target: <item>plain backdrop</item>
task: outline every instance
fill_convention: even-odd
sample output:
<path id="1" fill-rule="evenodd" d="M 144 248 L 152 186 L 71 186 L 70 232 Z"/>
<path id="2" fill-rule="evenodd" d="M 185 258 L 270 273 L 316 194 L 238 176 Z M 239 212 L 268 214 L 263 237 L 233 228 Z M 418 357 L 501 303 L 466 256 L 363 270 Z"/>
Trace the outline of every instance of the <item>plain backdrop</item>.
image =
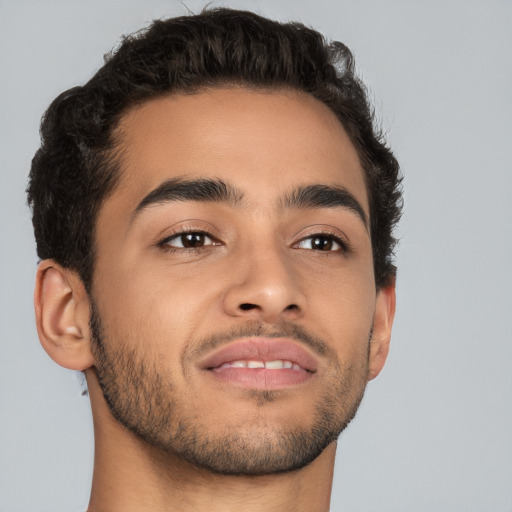
<path id="1" fill-rule="evenodd" d="M 398 309 L 390 357 L 383 374 L 370 384 L 358 415 L 340 439 L 331 506 L 332 511 L 369 512 L 512 512 L 512 274 L 511 270 L 512 222 L 512 2 L 493 0 L 469 1 L 271 0 L 225 0 L 211 3 L 249 9 L 282 20 L 299 20 L 348 45 L 356 55 L 358 69 L 368 85 L 383 126 L 405 173 L 405 214 L 400 227 Z M 200 11 L 205 1 L 123 0 L 54 1 L 0 0 L 0 512 L 77 512 L 87 507 L 92 469 L 93 441 L 88 397 L 82 397 L 76 374 L 55 365 L 40 348 L 33 323 L 32 291 L 37 259 L 24 192 L 31 159 L 38 146 L 38 123 L 46 107 L 60 91 L 87 80 L 102 63 L 102 56 L 126 33 L 132 32 L 155 18 Z"/>

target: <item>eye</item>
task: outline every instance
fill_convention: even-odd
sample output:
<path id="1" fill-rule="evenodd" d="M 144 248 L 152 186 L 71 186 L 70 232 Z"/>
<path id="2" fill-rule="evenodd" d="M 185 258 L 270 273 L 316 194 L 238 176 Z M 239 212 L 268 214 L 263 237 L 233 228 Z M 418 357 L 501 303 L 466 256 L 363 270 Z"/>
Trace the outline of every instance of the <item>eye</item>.
<path id="1" fill-rule="evenodd" d="M 189 249 L 199 249 L 208 246 L 219 245 L 218 241 L 208 234 L 204 232 L 196 231 L 198 232 L 185 232 L 176 234 L 168 237 L 158 244 L 164 248 Z"/>
<path id="2" fill-rule="evenodd" d="M 346 243 L 336 236 L 325 234 L 315 234 L 299 241 L 296 246 L 299 248 L 303 249 L 328 252 L 346 251 L 347 247 Z"/>

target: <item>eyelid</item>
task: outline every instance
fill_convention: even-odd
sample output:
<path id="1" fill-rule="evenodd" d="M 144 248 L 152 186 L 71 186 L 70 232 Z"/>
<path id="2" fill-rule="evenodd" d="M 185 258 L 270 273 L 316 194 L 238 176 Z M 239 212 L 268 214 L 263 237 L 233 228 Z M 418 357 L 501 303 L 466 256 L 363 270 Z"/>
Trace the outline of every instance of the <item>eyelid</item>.
<path id="1" fill-rule="evenodd" d="M 172 247 L 166 243 L 176 237 L 187 234 L 196 233 L 204 235 L 210 238 L 215 243 L 210 245 L 221 245 L 222 241 L 220 236 L 215 228 L 210 224 L 198 219 L 187 219 L 167 228 L 164 232 L 163 230 L 154 243 L 155 247 Z"/>
<path id="2" fill-rule="evenodd" d="M 175 240 L 179 240 L 182 236 L 191 234 L 204 236 L 205 239 L 208 239 L 212 242 L 205 244 L 205 246 L 220 245 L 214 237 L 208 233 L 199 231 L 191 231 L 187 232 L 183 232 L 173 235 L 169 236 L 160 243 L 162 245 L 167 245 L 172 247 L 169 242 Z M 175 246 L 177 248 L 189 249 L 190 248 Z"/>
<path id="3" fill-rule="evenodd" d="M 338 229 L 330 226 L 320 225 L 313 226 L 310 226 L 297 235 L 296 240 L 291 246 L 295 247 L 300 243 L 308 239 L 316 237 L 327 237 L 332 239 L 341 246 L 341 252 L 346 253 L 351 252 L 351 245 L 346 235 Z M 340 252 L 338 251 L 324 251 L 327 252 Z M 318 253 L 323 251 L 314 251 Z"/>
<path id="4" fill-rule="evenodd" d="M 206 246 L 217 245 L 221 245 L 220 241 L 208 231 L 199 229 L 181 229 L 177 231 L 168 235 L 160 241 L 158 242 L 157 246 L 162 246 L 166 245 L 172 247 L 169 243 L 172 240 L 177 239 L 183 235 L 192 234 L 199 234 L 205 236 L 205 238 L 209 238 L 212 242 Z"/>

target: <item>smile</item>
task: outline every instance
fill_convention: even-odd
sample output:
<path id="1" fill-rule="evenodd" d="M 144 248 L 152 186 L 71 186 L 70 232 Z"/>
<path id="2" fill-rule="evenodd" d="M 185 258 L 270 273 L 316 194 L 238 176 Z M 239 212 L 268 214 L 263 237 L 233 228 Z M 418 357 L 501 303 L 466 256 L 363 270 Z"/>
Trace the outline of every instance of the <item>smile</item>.
<path id="1" fill-rule="evenodd" d="M 254 369 L 263 368 L 272 370 L 291 369 L 298 371 L 304 371 L 304 369 L 298 364 L 288 360 L 259 361 L 256 360 L 239 360 L 223 364 L 217 368 L 213 368 L 213 370 L 221 370 L 225 368 L 247 368 Z"/>
<path id="2" fill-rule="evenodd" d="M 318 365 L 317 358 L 310 354 L 308 350 L 293 340 L 282 338 L 275 339 L 267 338 L 252 338 L 237 341 L 221 348 L 210 355 L 200 363 L 200 367 L 216 380 L 226 384 L 254 389 L 277 389 L 291 387 L 307 383 L 317 371 Z"/>

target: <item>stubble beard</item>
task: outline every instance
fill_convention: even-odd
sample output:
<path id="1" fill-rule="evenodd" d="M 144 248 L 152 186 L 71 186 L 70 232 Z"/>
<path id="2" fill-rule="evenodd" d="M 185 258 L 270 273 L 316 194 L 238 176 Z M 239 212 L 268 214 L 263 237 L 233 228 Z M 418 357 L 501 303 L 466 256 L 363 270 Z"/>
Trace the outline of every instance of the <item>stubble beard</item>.
<path id="1" fill-rule="evenodd" d="M 130 348 L 128 343 L 119 343 L 115 351 L 109 348 L 96 305 L 91 298 L 91 317 L 90 322 L 97 378 L 110 412 L 117 421 L 145 442 L 163 452 L 195 466 L 218 474 L 231 475 L 264 475 L 289 472 L 303 468 L 319 456 L 328 445 L 335 441 L 354 417 L 364 395 L 368 365 L 368 359 L 357 368 L 352 365 L 342 366 L 335 360 L 337 378 L 327 384 L 317 402 L 313 421 L 304 421 L 305 425 L 291 428 L 270 421 L 250 424 L 238 429 L 228 425 L 223 433 L 212 433 L 201 419 L 201 411 L 186 414 L 183 400 L 159 369 L 156 361 L 145 359 L 141 351 Z M 249 393 L 257 406 L 263 407 L 279 399 L 276 392 L 254 390 Z M 302 338 L 313 339 L 306 333 L 295 326 L 292 330 Z M 253 326 L 244 331 L 245 335 L 257 335 L 257 329 Z M 222 421 L 221 411 L 218 419 Z"/>

